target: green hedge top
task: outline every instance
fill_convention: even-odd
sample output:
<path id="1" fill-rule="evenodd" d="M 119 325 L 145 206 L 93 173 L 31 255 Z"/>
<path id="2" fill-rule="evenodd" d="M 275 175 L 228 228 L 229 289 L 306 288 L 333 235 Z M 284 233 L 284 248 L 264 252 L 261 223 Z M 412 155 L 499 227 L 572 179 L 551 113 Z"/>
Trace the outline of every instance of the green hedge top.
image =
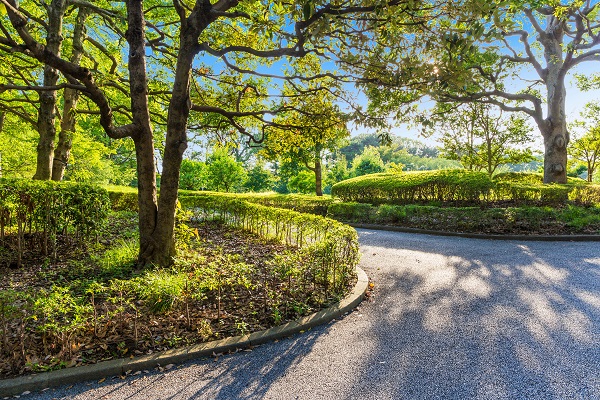
<path id="1" fill-rule="evenodd" d="M 42 232 L 46 235 L 72 230 L 78 233 L 91 234 L 96 232 L 106 220 L 110 204 L 108 193 L 105 189 L 95 186 L 71 182 L 38 181 L 22 179 L 0 179 L 0 224 L 3 230 L 15 229 L 19 224 L 26 225 L 29 231 Z"/>
<path id="2" fill-rule="evenodd" d="M 471 202 L 478 201 L 483 197 L 487 197 L 494 184 L 486 173 L 455 169 L 452 170 L 422 171 L 413 171 L 398 173 L 383 173 L 367 175 L 346 180 L 335 184 L 332 188 L 332 195 L 346 202 L 356 202 L 376 204 L 388 203 L 393 204 L 401 204 L 418 203 L 434 201 L 449 202 Z"/>
<path id="3" fill-rule="evenodd" d="M 334 200 L 330 197 L 320 197 L 307 195 L 295 194 L 261 193 L 228 193 L 204 191 L 193 191 L 179 190 L 179 197 L 183 205 L 185 205 L 186 198 L 190 196 L 205 196 L 244 200 L 253 203 L 260 204 L 265 206 L 274 207 L 292 210 L 300 212 L 325 216 L 327 212 L 327 208 Z"/>
<path id="4" fill-rule="evenodd" d="M 493 180 L 496 182 L 508 182 L 524 184 L 543 184 L 543 174 L 534 172 L 505 172 L 494 175 Z M 587 182 L 583 179 L 576 177 L 568 177 L 567 180 L 568 184 L 586 184 Z"/>

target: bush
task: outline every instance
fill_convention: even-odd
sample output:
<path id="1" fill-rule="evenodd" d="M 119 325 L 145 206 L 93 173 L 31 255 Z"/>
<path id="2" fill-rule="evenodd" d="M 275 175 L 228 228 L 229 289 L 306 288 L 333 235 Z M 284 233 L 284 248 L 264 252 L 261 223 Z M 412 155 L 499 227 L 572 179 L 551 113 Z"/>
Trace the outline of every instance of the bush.
<path id="1" fill-rule="evenodd" d="M 399 173 L 384 173 L 367 175 L 350 179 L 338 183 L 332 187 L 332 196 L 340 198 L 343 202 L 355 202 L 377 204 L 400 204 L 423 203 L 434 201 L 447 202 L 478 202 L 489 195 L 493 183 L 485 173 L 462 170 L 440 170 L 436 171 L 414 171 Z"/>
<path id="2" fill-rule="evenodd" d="M 206 196 L 245 200 L 252 203 L 260 204 L 264 206 L 280 208 L 292 210 L 299 212 L 324 216 L 327 214 L 327 208 L 334 201 L 329 197 L 321 197 L 297 194 L 258 193 L 240 193 L 236 194 L 202 191 L 203 192 L 180 191 L 179 199 L 184 207 L 192 200 L 188 200 L 189 197 L 202 196 Z"/>
<path id="3" fill-rule="evenodd" d="M 58 235 L 67 235 L 74 240 L 83 241 L 88 237 L 96 235 L 105 222 L 108 214 L 109 200 L 107 191 L 99 187 L 79 183 L 24 180 L 8 180 L 0 179 L 0 240 L 4 241 L 7 234 L 11 233 L 16 234 L 19 259 L 19 263 L 25 246 L 41 247 L 44 254 L 48 254 L 50 244 L 56 245 Z M 36 246 L 32 241 L 39 240 Z M 26 239 L 32 242 L 26 244 Z"/>
<path id="4" fill-rule="evenodd" d="M 520 204 L 538 204 L 559 205 L 564 204 L 570 201 L 576 204 L 589 205 L 600 204 L 600 185 L 590 184 L 579 178 L 568 177 L 568 184 L 543 184 L 543 174 L 539 173 L 523 173 L 509 172 L 499 174 L 494 177 L 495 183 L 491 198 L 492 200 L 503 201 L 511 201 Z"/>
<path id="5" fill-rule="evenodd" d="M 266 239 L 275 239 L 288 245 L 298 246 L 299 251 L 294 254 L 291 264 L 304 267 L 303 276 L 308 276 L 313 284 L 323 285 L 328 293 L 335 297 L 343 295 L 351 280 L 355 275 L 355 269 L 359 258 L 357 233 L 353 228 L 331 219 L 309 214 L 303 214 L 295 211 L 269 207 L 217 194 L 205 194 L 196 196 L 187 196 L 181 204 L 193 210 L 197 218 L 204 220 L 209 219 L 217 219 L 228 225 L 246 230 Z"/>

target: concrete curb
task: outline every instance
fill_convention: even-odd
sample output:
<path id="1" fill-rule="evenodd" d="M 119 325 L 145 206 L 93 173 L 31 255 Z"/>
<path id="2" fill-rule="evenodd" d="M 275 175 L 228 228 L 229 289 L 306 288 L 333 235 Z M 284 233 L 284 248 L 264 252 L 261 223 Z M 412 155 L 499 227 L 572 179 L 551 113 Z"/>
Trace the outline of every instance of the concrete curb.
<path id="1" fill-rule="evenodd" d="M 279 326 L 247 335 L 232 337 L 183 348 L 169 350 L 154 354 L 131 359 L 121 359 L 102 362 L 97 364 L 65 369 L 3 380 L 0 380 L 0 397 L 19 395 L 26 391 L 36 391 L 48 388 L 90 380 L 97 380 L 105 377 L 123 375 L 127 372 L 145 370 L 170 364 L 179 363 L 189 360 L 237 350 L 261 344 L 296 334 L 325 323 L 339 317 L 355 308 L 363 300 L 368 287 L 368 278 L 365 272 L 357 267 L 358 280 L 351 293 L 337 304 L 313 314 Z"/>
<path id="2" fill-rule="evenodd" d="M 368 229 L 400 232 L 409 233 L 426 234 L 440 236 L 451 236 L 468 238 L 494 240 L 508 240 L 531 241 L 571 241 L 575 242 L 590 241 L 600 241 L 600 235 L 511 235 L 489 234 L 482 234 L 438 231 L 414 228 L 409 228 L 397 226 L 356 223 L 344 223 L 358 229 Z"/>

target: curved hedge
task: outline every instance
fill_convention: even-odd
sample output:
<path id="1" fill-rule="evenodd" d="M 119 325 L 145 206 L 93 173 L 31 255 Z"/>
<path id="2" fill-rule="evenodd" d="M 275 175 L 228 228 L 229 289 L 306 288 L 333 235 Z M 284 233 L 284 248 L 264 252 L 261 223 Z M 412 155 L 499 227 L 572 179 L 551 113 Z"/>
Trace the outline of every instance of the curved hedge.
<path id="1" fill-rule="evenodd" d="M 453 170 L 421 171 L 413 171 L 398 173 L 383 173 L 366 175 L 339 182 L 332 187 L 332 196 L 340 199 L 345 202 L 355 202 L 375 204 L 402 204 L 419 203 L 435 201 L 444 202 L 477 202 L 488 196 L 493 186 L 492 182 L 486 173 L 455 169 Z"/>
<path id="2" fill-rule="evenodd" d="M 181 197 L 182 206 L 193 211 L 196 218 L 204 220 L 217 219 L 228 225 L 249 231 L 261 237 L 276 239 L 286 244 L 298 246 L 298 250 L 288 264 L 289 268 L 303 268 L 304 281 L 324 286 L 331 296 L 338 297 L 344 295 L 348 286 L 355 275 L 355 268 L 359 261 L 358 238 L 356 231 L 352 228 L 335 220 L 316 215 L 306 214 L 279 208 L 269 207 L 222 195 L 206 194 Z"/>

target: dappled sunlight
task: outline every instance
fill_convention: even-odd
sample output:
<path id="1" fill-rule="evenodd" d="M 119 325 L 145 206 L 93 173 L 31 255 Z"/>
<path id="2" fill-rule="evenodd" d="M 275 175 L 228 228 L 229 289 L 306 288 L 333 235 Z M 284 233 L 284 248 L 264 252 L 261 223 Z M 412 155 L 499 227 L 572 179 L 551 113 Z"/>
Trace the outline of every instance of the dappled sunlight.
<path id="1" fill-rule="evenodd" d="M 492 242 L 463 239 L 432 240 L 425 236 L 396 234 L 396 244 L 385 234 L 376 242 L 361 233 L 361 242 L 364 253 L 362 263 L 365 270 L 376 266 L 380 269 L 374 278 L 377 288 L 375 300 L 384 310 L 369 334 L 397 330 L 402 337 L 393 348 L 386 342 L 379 343 L 379 351 L 389 359 L 411 360 L 412 365 L 404 366 L 401 374 L 385 376 L 399 389 L 391 398 L 412 398 L 421 391 L 411 387 L 411 380 L 425 377 L 444 398 L 452 398 L 452 388 L 460 386 L 474 398 L 484 392 L 483 398 L 545 397 L 564 398 L 573 386 L 584 380 L 590 381 L 589 374 L 598 368 L 597 357 L 600 351 L 600 328 L 598 321 L 600 294 L 596 290 L 600 259 L 588 256 L 595 251 L 577 243 L 561 243 L 559 251 L 562 258 L 556 256 L 556 243 L 526 244 L 500 241 Z M 548 388 L 545 393 L 521 393 L 525 376 L 527 385 Z M 571 375 L 556 377 L 556 371 L 564 371 Z M 460 382 L 446 383 L 458 376 Z M 385 258 L 386 250 L 394 256 Z M 581 353 L 589 353 L 590 357 L 582 357 Z"/>
<path id="2" fill-rule="evenodd" d="M 530 278 L 534 279 L 541 283 L 549 285 L 555 284 L 566 279 L 569 273 L 567 270 L 553 267 L 547 264 L 538 262 L 532 265 L 518 267 L 521 271 L 524 276 Z"/>
<path id="3" fill-rule="evenodd" d="M 582 301 L 587 304 L 595 308 L 600 310 L 600 294 L 594 293 L 588 291 L 582 290 L 578 290 L 574 292 L 577 297 Z"/>
<path id="4" fill-rule="evenodd" d="M 471 275 L 467 277 L 459 279 L 457 283 L 457 287 L 468 294 L 481 298 L 487 298 L 491 293 L 491 287 L 480 277 Z"/>

